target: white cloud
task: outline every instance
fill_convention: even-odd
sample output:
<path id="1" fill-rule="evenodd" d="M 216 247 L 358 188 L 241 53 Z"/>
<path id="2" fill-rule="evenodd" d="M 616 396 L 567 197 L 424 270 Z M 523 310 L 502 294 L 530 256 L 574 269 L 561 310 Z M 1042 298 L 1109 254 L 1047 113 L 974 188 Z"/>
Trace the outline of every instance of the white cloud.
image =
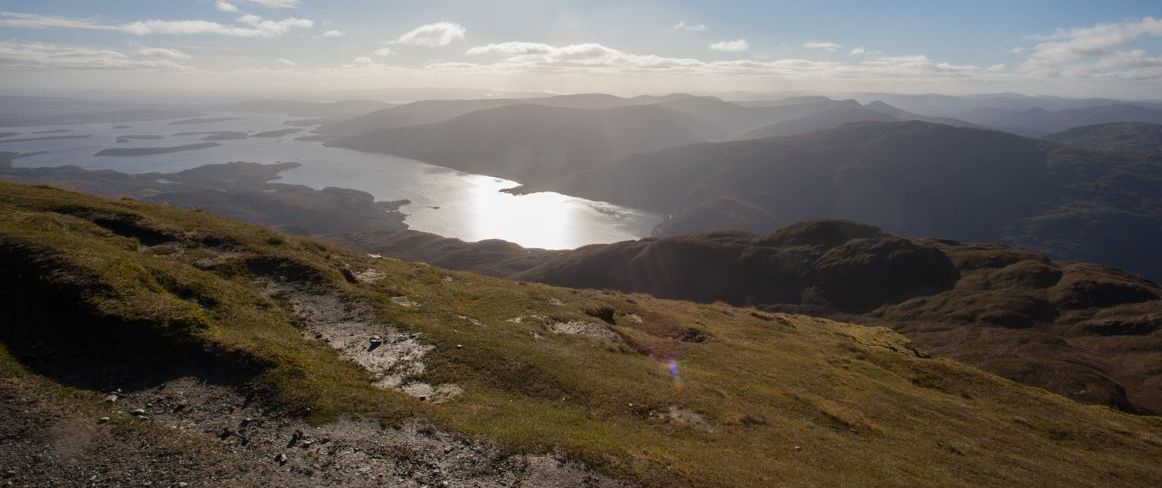
<path id="1" fill-rule="evenodd" d="M 269 8 L 292 8 L 297 7 L 299 0 L 235 0 L 241 2 L 253 4 Z"/>
<path id="2" fill-rule="evenodd" d="M 804 48 L 815 50 L 822 50 L 830 52 L 836 52 L 842 49 L 844 46 L 838 43 L 821 41 L 808 41 L 803 44 Z"/>
<path id="3" fill-rule="evenodd" d="M 366 65 L 371 64 L 374 62 L 371 57 L 362 56 L 354 59 L 352 62 L 357 65 Z"/>
<path id="4" fill-rule="evenodd" d="M 215 3 L 215 7 L 217 11 L 231 13 L 238 12 L 239 8 L 233 4 L 220 0 Z"/>
<path id="5" fill-rule="evenodd" d="M 439 22 L 421 26 L 401 35 L 395 42 L 400 44 L 404 44 L 425 47 L 440 47 L 450 45 L 453 41 L 465 38 L 466 30 L 463 26 L 457 23 L 447 22 Z"/>
<path id="6" fill-rule="evenodd" d="M 680 21 L 672 27 L 671 30 L 676 31 L 703 32 L 709 29 L 703 24 L 688 24 L 684 21 Z"/>
<path id="7" fill-rule="evenodd" d="M 102 24 L 86 19 L 58 17 L 16 12 L 0 11 L 0 27 L 21 28 L 30 29 L 63 28 L 97 30 L 117 30 L 116 26 Z"/>
<path id="8" fill-rule="evenodd" d="M 683 74 L 702 76 L 744 76 L 773 77 L 790 80 L 813 80 L 824 79 L 854 81 L 937 81 L 957 80 L 972 82 L 992 80 L 1007 73 L 1004 65 L 984 67 L 937 62 L 921 55 L 895 56 L 869 55 L 853 62 L 821 61 L 802 59 L 743 59 L 719 61 L 707 61 L 689 58 L 673 58 L 647 54 L 632 54 L 595 43 L 558 46 L 533 42 L 506 42 L 471 47 L 465 55 L 482 57 L 489 56 L 499 58 L 489 63 L 435 63 L 424 68 L 430 71 L 450 71 L 478 74 L 531 73 L 591 73 L 605 76 L 630 73 Z"/>
<path id="9" fill-rule="evenodd" d="M 137 21 L 124 24 L 106 24 L 86 19 L 45 16 L 34 14 L 7 12 L 0 12 L 0 27 L 7 27 L 33 29 L 58 28 L 116 31 L 136 35 L 166 34 L 171 35 L 191 35 L 208 34 L 241 37 L 277 37 L 285 34 L 293 29 L 308 29 L 313 27 L 314 22 L 308 19 L 290 18 L 279 20 L 267 20 L 255 15 L 244 15 L 236 20 L 239 25 L 230 25 L 204 20 L 149 20 Z"/>
<path id="10" fill-rule="evenodd" d="M 186 60 L 191 59 L 191 56 L 178 50 L 166 48 L 154 47 L 144 47 L 136 50 L 136 55 L 140 57 L 149 58 L 162 58 L 174 60 Z"/>
<path id="11" fill-rule="evenodd" d="M 721 41 L 708 45 L 709 49 L 717 51 L 728 52 L 742 52 L 749 49 L 749 43 L 744 39 L 736 39 L 738 40 L 725 41 Z"/>
<path id="12" fill-rule="evenodd" d="M 1022 47 L 1013 47 L 1007 51 L 1011 54 L 1020 54 L 1025 53 L 1026 49 Z"/>
<path id="13" fill-rule="evenodd" d="M 1057 30 L 1052 35 L 1040 37 L 1041 42 L 1032 47 L 1027 58 L 1020 68 L 1025 73 L 1043 77 L 1053 77 L 1062 76 L 1070 78 L 1144 80 L 1162 80 L 1162 66 L 1158 63 L 1159 58 L 1139 49 L 1117 49 L 1148 37 L 1162 37 L 1162 19 L 1145 17 L 1140 19 L 1118 23 L 1104 23 L 1091 26 Z"/>
<path id="14" fill-rule="evenodd" d="M 504 42 L 472 47 L 466 51 L 466 55 L 486 55 L 495 54 L 511 56 L 519 55 L 542 54 L 547 54 L 558 48 L 547 44 L 530 42 Z"/>
<path id="15" fill-rule="evenodd" d="M 384 57 L 392 55 L 393 51 L 388 47 L 384 47 L 377 50 L 372 53 L 373 56 Z"/>
<path id="16" fill-rule="evenodd" d="M 320 37 L 329 38 L 334 38 L 343 37 L 347 34 L 341 30 L 328 30 L 323 33 Z"/>
<path id="17" fill-rule="evenodd" d="M 850 50 L 849 53 L 850 56 L 858 57 L 871 56 L 881 56 L 885 53 L 879 50 L 874 50 L 868 49 L 864 47 L 857 47 Z"/>
<path id="18" fill-rule="evenodd" d="M 283 67 L 293 67 L 297 65 L 294 61 L 284 58 L 278 58 L 273 62 L 277 65 Z"/>
<path id="19" fill-rule="evenodd" d="M 594 43 L 575 44 L 560 46 L 531 42 L 506 42 L 473 47 L 465 51 L 468 56 L 498 56 L 502 59 L 491 65 L 482 65 L 471 63 L 444 63 L 431 66 L 462 68 L 488 66 L 509 70 L 527 69 L 532 70 L 590 69 L 605 70 L 630 69 L 667 69 L 698 65 L 701 61 L 685 58 L 672 58 L 653 55 L 635 55 Z"/>
<path id="20" fill-rule="evenodd" d="M 96 70 L 147 70 L 184 71 L 192 69 L 178 61 L 188 59 L 188 55 L 173 50 L 161 48 L 142 48 L 133 53 L 128 53 L 111 49 L 101 49 L 89 47 L 35 42 L 22 42 L 0 41 L 0 67 L 19 69 Z"/>

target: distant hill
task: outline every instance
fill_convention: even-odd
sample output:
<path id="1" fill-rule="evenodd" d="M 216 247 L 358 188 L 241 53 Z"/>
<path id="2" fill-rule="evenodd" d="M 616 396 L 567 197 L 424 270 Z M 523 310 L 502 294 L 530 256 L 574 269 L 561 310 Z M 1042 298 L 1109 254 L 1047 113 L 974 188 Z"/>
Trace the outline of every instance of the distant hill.
<path id="1" fill-rule="evenodd" d="M 971 110 L 960 114 L 960 118 L 980 125 L 1026 135 L 1040 136 L 1082 126 L 1119 122 L 1139 122 L 1162 123 L 1162 107 L 1153 107 L 1129 104 L 1113 104 L 1071 109 L 1051 110 L 1036 108 L 1021 111 L 1004 108 L 984 108 Z"/>
<path id="2" fill-rule="evenodd" d="M 973 241 L 997 241 L 1043 251 L 1055 257 L 1107 263 L 1155 278 L 1162 277 L 1162 262 L 1156 258 L 1156 243 L 1162 242 L 1162 162 L 1135 154 L 1114 154 L 1055 144 L 999 132 L 917 122 L 860 123 L 798 136 L 690 145 L 631 157 L 595 171 L 525 190 L 545 189 L 664 213 L 672 217 L 658 231 L 664 234 L 719 230 L 763 230 L 799 221 L 822 218 L 841 218 L 875 225 L 894 233 L 912 236 L 938 235 Z"/>
<path id="3" fill-rule="evenodd" d="M 362 233 L 332 237 L 338 242 L 380 254 L 517 279 L 563 286 L 647 293 L 661 297 L 829 315 L 849 321 L 888 326 L 910 338 L 924 351 L 952 358 L 1083 401 L 1146 413 L 1162 413 L 1162 350 L 1162 287 L 1108 266 L 1055 261 L 1035 252 L 991 244 L 965 244 L 939 239 L 907 239 L 886 234 L 871 226 L 832 221 L 798 223 L 766 234 L 724 233 L 673 237 L 588 246 L 572 251 L 535 250 L 497 241 L 470 243 L 412 231 Z"/>
<path id="4" fill-rule="evenodd" d="M 472 112 L 514 105 L 536 105 L 548 107 L 599 109 L 638 105 L 646 105 L 666 100 L 685 97 L 687 95 L 676 95 L 665 97 L 654 97 L 646 96 L 630 98 L 623 98 L 606 94 L 579 94 L 532 98 L 490 98 L 455 100 L 422 100 L 372 112 L 346 120 L 336 121 L 320 127 L 319 132 L 332 140 L 345 138 L 380 130 L 401 127 L 432 124 L 461 116 Z"/>
<path id="5" fill-rule="evenodd" d="M 1162 150 L 1162 124 L 1142 122 L 1116 122 L 1078 127 L 1046 136 L 1045 139 L 1065 144 L 1106 151 L 1129 151 L 1133 152 Z"/>
<path id="6" fill-rule="evenodd" d="M 627 106 L 604 109 L 583 109 L 530 105 L 510 105 L 477 111 L 438 123 L 377 130 L 356 136 L 331 140 L 328 144 L 362 151 L 387 153 L 470 172 L 518 180 L 523 182 L 542 181 L 601 167 L 624 156 L 702 141 L 676 114 L 656 105 Z"/>
<path id="7" fill-rule="evenodd" d="M 901 120 L 899 115 L 867 107 L 853 100 L 848 100 L 839 102 L 833 102 L 819 109 L 793 116 L 737 136 L 736 139 L 754 139 L 794 135 L 834 128 L 848 123 L 876 121 L 885 122 Z"/>

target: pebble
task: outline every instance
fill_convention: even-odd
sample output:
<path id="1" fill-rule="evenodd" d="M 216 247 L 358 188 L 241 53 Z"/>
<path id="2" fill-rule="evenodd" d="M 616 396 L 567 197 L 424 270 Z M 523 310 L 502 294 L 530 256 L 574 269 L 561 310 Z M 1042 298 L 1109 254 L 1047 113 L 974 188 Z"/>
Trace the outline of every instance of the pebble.
<path id="1" fill-rule="evenodd" d="M 118 400 L 118 396 L 115 394 L 110 394 L 104 398 L 104 401 L 110 403 L 116 402 Z"/>
<path id="2" fill-rule="evenodd" d="M 146 415 L 146 411 L 144 409 L 139 408 L 131 410 L 131 415 L 138 416 L 142 416 Z"/>
<path id="3" fill-rule="evenodd" d="M 288 460 L 287 456 L 283 453 L 279 453 L 275 458 L 275 460 L 280 466 L 286 464 Z"/>
<path id="4" fill-rule="evenodd" d="M 104 416 L 102 418 L 101 416 L 98 420 L 99 423 L 106 423 L 110 421 L 111 420 L 110 417 Z"/>

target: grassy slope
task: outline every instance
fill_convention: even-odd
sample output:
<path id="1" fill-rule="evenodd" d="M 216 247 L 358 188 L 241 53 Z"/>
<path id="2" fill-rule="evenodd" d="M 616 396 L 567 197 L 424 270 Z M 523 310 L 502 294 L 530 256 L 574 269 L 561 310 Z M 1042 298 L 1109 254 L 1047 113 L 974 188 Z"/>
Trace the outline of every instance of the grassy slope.
<path id="1" fill-rule="evenodd" d="M 495 438 L 520 450 L 560 447 L 590 462 L 649 485 L 748 486 L 870 485 L 887 486 L 1150 486 L 1162 477 L 1162 421 L 1083 405 L 946 360 L 919 358 L 903 338 L 888 331 L 798 316 L 770 315 L 719 305 L 699 305 L 610 292 L 582 291 L 508 281 L 351 253 L 207 215 L 126 200 L 106 201 L 57 190 L 0 183 L 0 256 L 23 261 L 39 281 L 70 296 L 82 312 L 130 327 L 157 330 L 179 344 L 231 352 L 263 366 L 250 388 L 265 393 L 271 404 L 320 422 L 350 414 L 390 420 L 421 415 L 467 433 Z M 426 357 L 431 383 L 456 382 L 466 395 L 445 405 L 423 404 L 401 394 L 370 387 L 367 374 L 325 346 L 302 338 L 289 311 L 253 285 L 256 275 L 274 269 L 292 279 L 309 280 L 376 302 L 385 321 L 418 333 L 437 348 Z M 601 306 L 615 309 L 621 342 L 552 334 L 535 321 L 509 322 L 510 317 L 536 315 L 596 321 L 583 311 Z M 342 269 L 358 272 L 372 266 L 387 276 L 371 286 L 344 280 Z M 679 422 L 662 420 L 671 405 L 697 413 L 704 421 Z M 405 295 L 422 304 L 412 309 L 393 305 L 389 297 Z M 190 264 L 199 258 L 229 259 L 207 271 Z M 681 378 L 670 377 L 666 359 L 676 358 Z M 0 365 L 11 374 L 17 369 L 8 357 Z M 484 323 L 477 327 L 457 316 L 469 316 Z M 639 325 L 624 314 L 637 314 L 645 320 Z"/>

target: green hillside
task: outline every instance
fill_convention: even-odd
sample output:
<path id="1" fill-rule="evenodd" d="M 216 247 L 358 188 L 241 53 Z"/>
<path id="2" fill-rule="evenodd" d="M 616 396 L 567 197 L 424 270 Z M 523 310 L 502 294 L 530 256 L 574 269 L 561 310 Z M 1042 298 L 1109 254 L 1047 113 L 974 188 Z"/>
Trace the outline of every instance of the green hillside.
<path id="1" fill-rule="evenodd" d="M 120 485 L 160 479 L 197 486 L 252 485 L 482 484 L 496 487 L 517 479 L 535 487 L 545 472 L 560 486 L 633 484 L 650 486 L 1154 486 L 1162 476 L 1162 420 L 1079 403 L 948 360 L 930 358 L 888 329 L 713 304 L 704 305 L 612 292 L 575 290 L 492 278 L 350 252 L 209 215 L 130 200 L 109 201 L 48 188 L 0 183 L 0 263 L 4 267 L 0 398 L 7 425 L 0 429 L 0 463 L 14 484 L 87 484 L 93 478 Z M 387 462 L 395 469 L 365 475 Z"/>

